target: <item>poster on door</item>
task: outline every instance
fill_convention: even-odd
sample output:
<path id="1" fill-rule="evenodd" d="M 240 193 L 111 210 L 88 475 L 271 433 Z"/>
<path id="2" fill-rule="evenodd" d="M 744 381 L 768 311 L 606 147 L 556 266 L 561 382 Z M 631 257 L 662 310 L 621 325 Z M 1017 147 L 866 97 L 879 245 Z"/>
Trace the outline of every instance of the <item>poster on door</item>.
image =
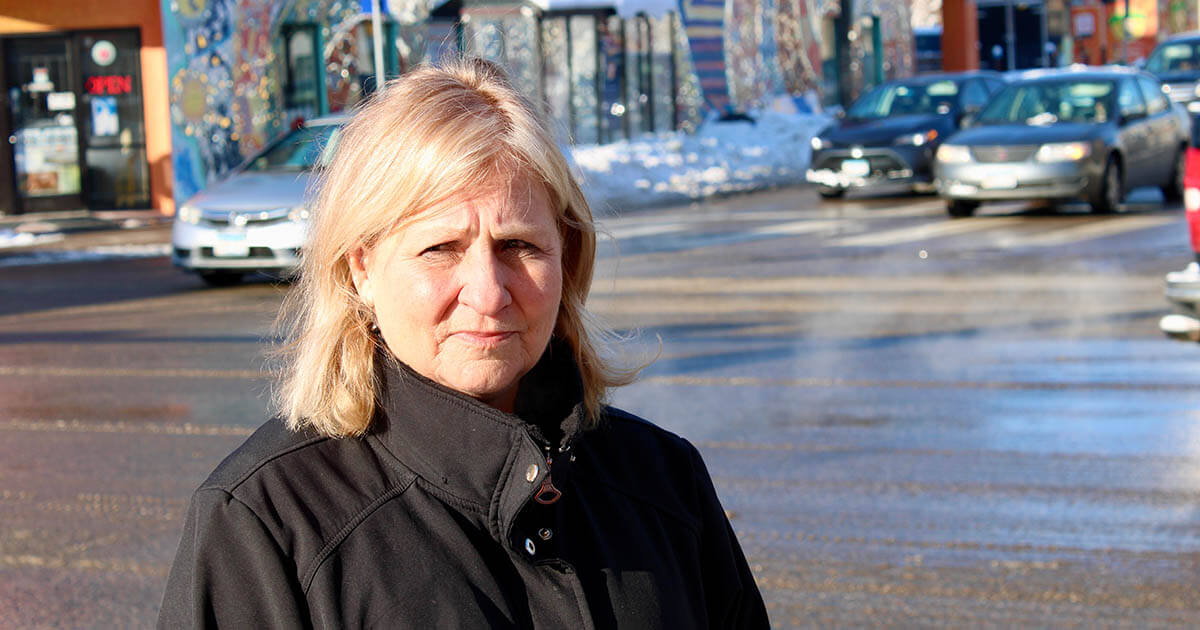
<path id="1" fill-rule="evenodd" d="M 91 96 L 91 120 L 92 136 L 116 136 L 119 132 L 119 120 L 117 106 L 117 100 L 115 96 Z"/>

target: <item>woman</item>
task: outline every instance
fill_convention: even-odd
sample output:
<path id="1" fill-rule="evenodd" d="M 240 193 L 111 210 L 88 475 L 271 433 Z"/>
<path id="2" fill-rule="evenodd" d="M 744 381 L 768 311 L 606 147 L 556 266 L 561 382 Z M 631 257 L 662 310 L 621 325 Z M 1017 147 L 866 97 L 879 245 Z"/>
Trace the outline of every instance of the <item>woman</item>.
<path id="1" fill-rule="evenodd" d="M 179 551 L 167 584 L 159 626 L 480 628 L 768 627 L 764 605 L 697 451 L 683 439 L 603 403 L 606 391 L 632 377 L 602 361 L 585 324 L 584 306 L 594 265 L 595 237 L 587 203 L 543 124 L 495 65 L 475 60 L 412 71 L 377 94 L 347 125 L 321 187 L 300 281 L 291 298 L 297 314 L 279 396 L 280 418 L 269 422 L 220 465 L 193 497 Z"/>

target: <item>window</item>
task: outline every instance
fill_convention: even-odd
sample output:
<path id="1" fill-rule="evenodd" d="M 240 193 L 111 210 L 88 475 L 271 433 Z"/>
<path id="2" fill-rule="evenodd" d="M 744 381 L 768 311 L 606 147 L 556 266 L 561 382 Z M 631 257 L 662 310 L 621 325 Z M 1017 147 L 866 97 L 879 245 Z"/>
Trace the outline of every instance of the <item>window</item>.
<path id="1" fill-rule="evenodd" d="M 317 30 L 315 24 L 286 24 L 282 29 L 285 49 L 286 73 L 284 88 L 284 106 L 288 109 L 306 109 L 315 114 L 321 112 L 319 89 L 321 88 L 317 47 Z"/>
<path id="2" fill-rule="evenodd" d="M 1158 81 L 1152 79 L 1144 76 L 1139 76 L 1137 80 L 1143 96 L 1147 105 L 1147 113 L 1152 116 L 1160 113 L 1168 109 L 1169 105 Z"/>
<path id="3" fill-rule="evenodd" d="M 1118 105 L 1119 111 L 1122 116 L 1142 116 L 1146 114 L 1146 105 L 1139 90 L 1132 79 L 1124 79 L 1119 83 L 1118 94 Z"/>
<path id="4" fill-rule="evenodd" d="M 961 99 L 963 107 L 976 107 L 980 108 L 987 103 L 989 95 L 988 91 L 981 80 L 971 80 L 964 84 Z"/>

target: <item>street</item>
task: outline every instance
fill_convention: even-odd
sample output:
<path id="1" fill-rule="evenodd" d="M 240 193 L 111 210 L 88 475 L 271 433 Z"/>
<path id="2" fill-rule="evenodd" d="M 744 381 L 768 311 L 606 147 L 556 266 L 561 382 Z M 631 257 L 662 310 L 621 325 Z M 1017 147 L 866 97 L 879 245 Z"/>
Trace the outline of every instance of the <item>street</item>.
<path id="1" fill-rule="evenodd" d="M 811 188 L 792 188 L 618 215 L 596 208 L 604 232 L 590 308 L 625 338 L 615 350 L 627 364 L 650 363 L 638 383 L 614 392 L 613 403 L 687 437 L 700 448 L 763 592 L 775 627 L 1199 627 L 1200 611 L 1200 346 L 1164 339 L 1156 324 L 1170 310 L 1162 294 L 1162 275 L 1192 261 L 1181 207 L 1162 205 L 1155 191 L 1137 191 L 1119 214 L 1091 215 L 1083 205 L 989 204 L 976 217 L 950 220 L 936 196 L 881 195 L 822 202 Z M 191 489 L 266 417 L 270 386 L 267 359 L 275 314 L 288 288 L 262 279 L 228 289 L 209 289 L 159 256 L 7 266 L 0 254 L 0 627 L 152 627 Z"/>

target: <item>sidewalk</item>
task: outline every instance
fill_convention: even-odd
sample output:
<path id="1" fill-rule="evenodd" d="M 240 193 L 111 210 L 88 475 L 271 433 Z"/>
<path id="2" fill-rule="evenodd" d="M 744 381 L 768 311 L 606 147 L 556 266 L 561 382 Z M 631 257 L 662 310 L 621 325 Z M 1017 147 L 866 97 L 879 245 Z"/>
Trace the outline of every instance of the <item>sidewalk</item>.
<path id="1" fill-rule="evenodd" d="M 34 213 L 19 215 L 0 215 L 0 267 L 91 261 L 115 258 L 168 256 L 170 250 L 171 218 L 152 210 L 95 211 L 79 210 L 60 212 Z"/>

